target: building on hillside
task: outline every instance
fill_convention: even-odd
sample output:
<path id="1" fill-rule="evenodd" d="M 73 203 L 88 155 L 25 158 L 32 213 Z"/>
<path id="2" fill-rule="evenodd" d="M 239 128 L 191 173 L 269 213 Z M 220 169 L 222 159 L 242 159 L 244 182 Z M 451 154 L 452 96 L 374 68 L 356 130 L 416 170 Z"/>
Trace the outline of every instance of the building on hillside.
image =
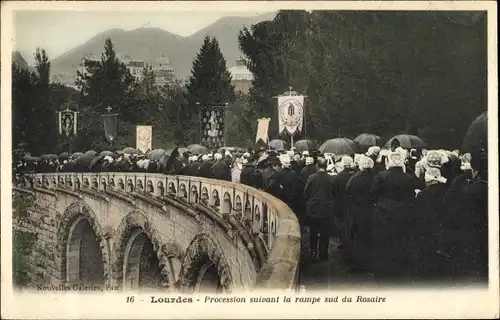
<path id="1" fill-rule="evenodd" d="M 232 77 L 231 84 L 235 86 L 235 91 L 240 93 L 247 94 L 252 84 L 253 76 L 252 72 L 250 72 L 246 66 L 245 60 L 241 58 L 236 60 L 236 65 L 228 70 Z"/>
<path id="2" fill-rule="evenodd" d="M 86 66 L 86 62 L 93 63 L 100 63 L 101 61 L 102 60 L 98 57 L 96 57 L 91 54 L 82 58 L 80 63 L 78 66 L 77 70 L 84 75 L 87 73 Z"/>
<path id="3" fill-rule="evenodd" d="M 127 68 L 131 74 L 137 81 L 141 81 L 143 78 L 143 73 L 144 69 L 146 66 L 146 62 L 143 60 L 133 59 L 129 56 L 124 56 L 118 59 L 127 67 Z"/>
<path id="4" fill-rule="evenodd" d="M 175 75 L 175 71 L 171 65 L 168 57 L 162 55 L 162 56 L 156 59 L 156 63 L 153 67 L 153 71 L 155 76 L 155 82 L 157 86 L 164 86 L 162 85 L 173 83 L 176 79 Z"/>

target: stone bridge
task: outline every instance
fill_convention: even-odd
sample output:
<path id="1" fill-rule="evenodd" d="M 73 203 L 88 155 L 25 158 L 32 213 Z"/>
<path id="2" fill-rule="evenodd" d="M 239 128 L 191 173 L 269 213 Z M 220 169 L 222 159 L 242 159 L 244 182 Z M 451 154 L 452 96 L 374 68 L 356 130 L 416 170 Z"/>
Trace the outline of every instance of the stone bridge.
<path id="1" fill-rule="evenodd" d="M 236 292 L 254 289 L 295 289 L 297 284 L 301 242 L 299 225 L 295 215 L 286 204 L 266 193 L 245 185 L 204 178 L 146 173 L 41 173 L 27 176 L 13 190 L 14 196 L 33 197 L 34 204 L 29 211 L 28 220 L 13 222 L 16 227 L 36 233 L 37 238 L 29 259 L 32 283 L 38 285 L 67 285 L 82 284 L 120 290 L 158 290 L 184 292 Z"/>

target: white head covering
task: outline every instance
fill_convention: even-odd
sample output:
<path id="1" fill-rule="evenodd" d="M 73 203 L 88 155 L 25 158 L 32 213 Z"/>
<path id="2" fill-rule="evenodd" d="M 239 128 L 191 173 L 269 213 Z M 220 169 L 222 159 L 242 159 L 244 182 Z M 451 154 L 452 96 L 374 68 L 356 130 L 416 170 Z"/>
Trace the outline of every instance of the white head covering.
<path id="1" fill-rule="evenodd" d="M 207 160 L 209 160 L 213 158 L 213 154 L 212 153 L 208 153 L 210 154 L 207 154 Z"/>
<path id="2" fill-rule="evenodd" d="M 370 169 L 374 167 L 374 161 L 368 156 L 362 155 L 359 160 L 359 165 L 360 169 L 364 170 L 365 169 Z"/>
<path id="3" fill-rule="evenodd" d="M 314 163 L 314 158 L 310 157 L 306 157 L 305 162 L 306 165 L 309 165 Z"/>
<path id="4" fill-rule="evenodd" d="M 408 152 L 407 150 L 400 147 L 399 147 L 395 149 L 395 152 L 399 152 L 403 157 L 403 159 L 406 159 L 408 156 Z"/>
<path id="5" fill-rule="evenodd" d="M 369 147 L 367 153 L 365 154 L 369 156 L 374 155 L 378 155 L 380 151 L 380 147 L 376 146 L 373 146 Z"/>
<path id="6" fill-rule="evenodd" d="M 309 154 L 309 153 L 307 150 L 302 152 L 302 156 L 308 156 Z"/>
<path id="7" fill-rule="evenodd" d="M 228 157 L 232 157 L 232 156 L 230 151 L 225 151 L 225 156 Z"/>
<path id="8" fill-rule="evenodd" d="M 281 156 L 280 159 L 282 166 L 283 167 L 289 167 L 291 163 L 291 160 L 289 156 L 285 155 L 283 156 Z"/>
<path id="9" fill-rule="evenodd" d="M 69 161 L 65 160 L 64 159 L 63 164 L 67 164 L 68 162 Z"/>
<path id="10" fill-rule="evenodd" d="M 208 155 L 206 154 L 202 156 L 202 161 L 205 161 L 209 159 Z"/>
<path id="11" fill-rule="evenodd" d="M 245 158 L 241 158 L 240 160 L 243 165 L 248 163 L 248 160 Z"/>
<path id="12" fill-rule="evenodd" d="M 391 151 L 387 149 L 382 149 L 384 150 L 380 150 L 377 157 L 376 161 L 377 163 L 381 163 L 382 161 L 382 157 L 386 156 L 387 157 L 389 155 Z"/>
<path id="13" fill-rule="evenodd" d="M 354 163 L 355 165 L 359 165 L 359 163 L 361 159 L 361 157 L 364 155 L 360 154 L 355 154 L 354 159 Z"/>
<path id="14" fill-rule="evenodd" d="M 223 158 L 222 154 L 218 153 L 217 152 L 214 156 L 215 160 L 219 160 Z"/>
<path id="15" fill-rule="evenodd" d="M 293 156 L 293 160 L 296 161 L 300 161 L 300 156 L 301 155 L 297 154 Z"/>
<path id="16" fill-rule="evenodd" d="M 441 171 L 437 168 L 428 168 L 425 173 L 425 182 L 436 181 L 440 183 L 446 183 L 447 179 L 441 176 Z"/>
<path id="17" fill-rule="evenodd" d="M 295 152 L 293 151 L 287 151 L 286 154 L 289 158 L 293 158 L 295 154 Z"/>
<path id="18" fill-rule="evenodd" d="M 245 158 L 246 158 L 250 157 L 250 153 L 246 152 L 243 154 L 244 159 Z"/>
<path id="19" fill-rule="evenodd" d="M 352 167 L 354 162 L 352 158 L 349 156 L 343 156 L 341 160 L 341 161 L 343 168 L 348 168 Z"/>
<path id="20" fill-rule="evenodd" d="M 113 158 L 110 156 L 105 156 L 104 159 L 105 160 L 109 162 L 113 162 Z"/>
<path id="21" fill-rule="evenodd" d="M 387 157 L 387 168 L 398 167 L 400 167 L 404 168 L 404 160 L 405 160 L 403 156 L 400 152 L 395 151 L 390 153 L 389 154 Z"/>
<path id="22" fill-rule="evenodd" d="M 471 162 L 471 154 L 469 153 L 465 153 L 460 157 L 461 159 L 461 170 L 465 171 L 473 169 L 471 167 L 470 160 Z"/>

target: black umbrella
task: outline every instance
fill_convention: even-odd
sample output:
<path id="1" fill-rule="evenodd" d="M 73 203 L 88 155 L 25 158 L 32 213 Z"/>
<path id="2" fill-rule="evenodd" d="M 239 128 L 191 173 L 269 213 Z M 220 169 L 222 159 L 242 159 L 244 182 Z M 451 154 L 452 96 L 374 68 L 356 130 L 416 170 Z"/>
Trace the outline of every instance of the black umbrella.
<path id="1" fill-rule="evenodd" d="M 341 155 L 354 154 L 356 147 L 356 143 L 349 139 L 345 138 L 337 138 L 333 139 L 330 139 L 326 141 L 320 146 L 318 150 L 322 153 L 332 153 L 336 155 Z"/>
<path id="2" fill-rule="evenodd" d="M 273 149 L 282 150 L 287 149 L 287 142 L 283 140 L 279 139 L 273 139 L 275 140 L 271 140 L 268 145 L 269 145 L 269 147 Z"/>
<path id="3" fill-rule="evenodd" d="M 49 154 L 44 154 L 42 155 L 41 155 L 38 157 L 42 160 L 44 160 L 48 161 L 50 156 Z"/>
<path id="4" fill-rule="evenodd" d="M 145 156 L 149 159 L 152 160 L 159 161 L 161 158 L 166 152 L 165 150 L 161 149 L 155 149 L 151 151 Z"/>
<path id="5" fill-rule="evenodd" d="M 61 161 L 67 160 L 69 157 L 69 156 L 68 152 L 64 152 L 60 154 L 59 153 L 58 159 Z"/>
<path id="6" fill-rule="evenodd" d="M 101 151 L 103 152 L 99 153 L 99 156 L 107 156 L 114 157 L 114 153 L 110 151 Z"/>
<path id="7" fill-rule="evenodd" d="M 487 152 L 488 133 L 487 112 L 484 112 L 471 123 L 464 137 L 462 145 L 462 152 L 471 152 L 483 149 Z"/>
<path id="8" fill-rule="evenodd" d="M 25 161 L 29 163 L 32 163 L 41 161 L 42 159 L 38 157 L 28 156 L 24 158 Z"/>
<path id="9" fill-rule="evenodd" d="M 381 146 L 382 144 L 382 140 L 379 136 L 372 134 L 367 133 L 363 133 L 359 135 L 353 140 L 353 141 L 357 143 L 360 146 L 366 147 L 377 146 Z"/>
<path id="10" fill-rule="evenodd" d="M 79 157 L 84 155 L 84 154 L 80 152 L 77 152 L 73 153 L 70 157 L 71 159 L 75 159 L 79 158 Z"/>
<path id="11" fill-rule="evenodd" d="M 94 157 L 98 155 L 99 154 L 95 151 L 93 150 L 89 150 L 84 153 L 86 154 L 93 155 Z"/>
<path id="12" fill-rule="evenodd" d="M 198 144 L 192 144 L 187 147 L 187 150 L 193 154 L 200 155 L 198 154 L 203 154 L 208 152 L 208 148 Z"/>
<path id="13" fill-rule="evenodd" d="M 166 154 L 164 154 L 160 159 L 158 162 L 157 168 L 159 172 L 164 172 L 165 174 L 167 167 L 167 165 L 169 161 L 170 157 L 170 155 Z"/>
<path id="14" fill-rule="evenodd" d="M 403 134 L 392 137 L 389 141 L 388 140 L 384 147 L 386 148 L 390 148 L 393 140 L 396 139 L 400 142 L 400 147 L 406 149 L 411 149 L 422 148 L 426 147 L 426 143 L 420 138 L 414 135 Z"/>
<path id="15" fill-rule="evenodd" d="M 97 166 L 101 165 L 103 160 L 106 156 L 107 155 L 100 155 L 94 158 L 93 158 L 89 165 L 89 169 L 92 170 L 96 168 Z"/>
<path id="16" fill-rule="evenodd" d="M 90 154 L 85 154 L 81 156 L 75 161 L 75 165 L 74 168 L 78 170 L 80 172 L 84 172 L 88 170 L 92 161 L 95 157 L 94 155 Z"/>
<path id="17" fill-rule="evenodd" d="M 309 140 L 305 139 L 295 142 L 294 147 L 295 147 L 295 151 L 298 152 L 308 151 L 315 148 L 315 146 L 313 142 Z"/>
<path id="18" fill-rule="evenodd" d="M 132 155 L 135 154 L 139 154 L 140 152 L 140 151 L 134 148 L 130 147 L 126 147 L 122 150 L 124 154 L 125 153 L 130 154 Z"/>

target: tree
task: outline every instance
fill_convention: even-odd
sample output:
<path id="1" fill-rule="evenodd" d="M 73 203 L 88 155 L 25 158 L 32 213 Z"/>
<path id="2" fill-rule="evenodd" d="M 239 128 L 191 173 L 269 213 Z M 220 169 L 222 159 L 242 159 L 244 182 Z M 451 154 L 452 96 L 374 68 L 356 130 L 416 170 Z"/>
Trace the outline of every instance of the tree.
<path id="1" fill-rule="evenodd" d="M 222 54 L 217 40 L 207 36 L 198 54 L 193 63 L 192 72 L 186 91 L 186 103 L 184 107 L 181 111 L 181 117 L 184 119 L 180 125 L 186 130 L 182 140 L 186 143 L 192 143 L 197 142 L 197 134 L 199 134 L 199 118 L 200 106 L 203 104 L 221 104 L 233 102 L 235 98 L 234 88 L 231 84 L 231 76 L 227 68 L 226 61 Z"/>
<path id="2" fill-rule="evenodd" d="M 86 116 L 80 128 L 80 132 L 75 142 L 76 149 L 82 150 L 107 148 L 102 130 L 101 115 L 107 112 L 107 108 L 111 107 L 113 112 L 119 113 L 119 122 L 118 133 L 115 146 L 134 145 L 134 140 L 133 124 L 143 121 L 145 115 L 143 106 L 138 101 L 137 96 L 134 92 L 134 79 L 124 64 L 117 58 L 112 41 L 108 38 L 105 42 L 104 50 L 100 61 L 86 60 L 84 64 L 87 72 L 78 72 L 76 85 L 81 88 L 80 101 L 80 112 Z"/>

